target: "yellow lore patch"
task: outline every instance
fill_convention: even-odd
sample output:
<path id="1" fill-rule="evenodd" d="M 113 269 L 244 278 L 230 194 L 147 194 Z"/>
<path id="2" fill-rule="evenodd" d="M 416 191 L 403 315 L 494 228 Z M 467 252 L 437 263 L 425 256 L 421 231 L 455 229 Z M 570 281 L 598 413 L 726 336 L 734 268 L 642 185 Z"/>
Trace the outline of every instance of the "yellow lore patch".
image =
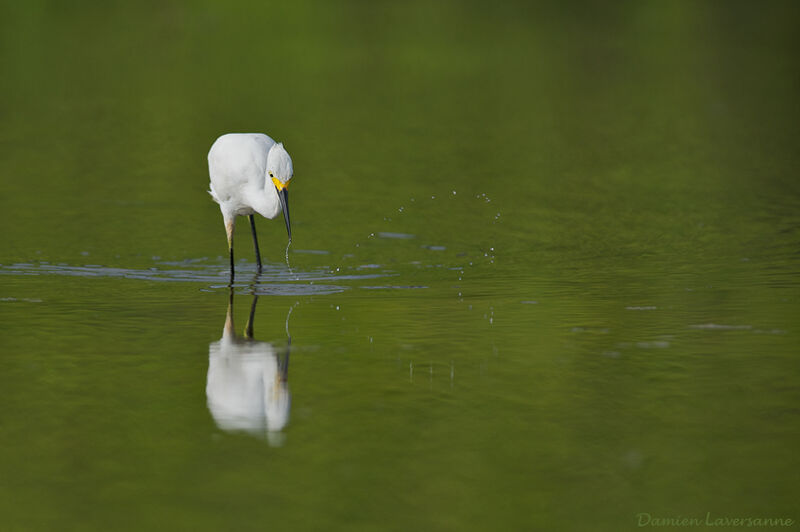
<path id="1" fill-rule="evenodd" d="M 286 183 L 281 182 L 278 178 L 274 177 L 271 178 L 271 179 L 278 191 L 281 191 L 288 188 L 291 181 L 291 179 L 285 182 Z"/>

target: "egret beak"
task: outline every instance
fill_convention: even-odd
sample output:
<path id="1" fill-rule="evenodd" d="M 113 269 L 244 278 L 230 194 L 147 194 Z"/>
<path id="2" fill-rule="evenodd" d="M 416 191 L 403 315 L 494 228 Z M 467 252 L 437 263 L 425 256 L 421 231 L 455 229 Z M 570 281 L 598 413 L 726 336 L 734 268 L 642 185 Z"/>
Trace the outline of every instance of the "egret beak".
<path id="1" fill-rule="evenodd" d="M 288 235 L 289 243 L 291 243 L 291 229 L 289 209 L 288 200 L 288 188 L 283 188 L 282 190 L 278 190 L 278 195 L 282 209 L 287 230 Z"/>

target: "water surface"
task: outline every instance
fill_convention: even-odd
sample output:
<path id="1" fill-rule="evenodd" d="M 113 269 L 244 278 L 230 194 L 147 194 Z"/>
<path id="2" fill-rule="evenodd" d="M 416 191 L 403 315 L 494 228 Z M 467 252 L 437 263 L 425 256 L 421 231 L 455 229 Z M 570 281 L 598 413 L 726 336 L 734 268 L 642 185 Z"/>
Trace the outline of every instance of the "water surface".
<path id="1" fill-rule="evenodd" d="M 260 3 L 58 6 L 44 2 L 0 7 L 0 214 L 3 226 L 0 278 L 0 528 L 11 530 L 266 530 L 623 530 L 637 528 L 637 515 L 798 518 L 798 258 L 800 199 L 798 192 L 797 9 L 793 3 L 643 2 L 547 6 L 522 3 Z M 239 224 L 236 285 L 228 287 L 226 239 L 219 210 L 207 195 L 206 152 L 217 135 L 231 131 L 263 131 L 284 142 L 296 165 L 291 197 L 294 241 L 287 252 L 282 221 L 258 220 L 265 270 L 257 274 L 246 224 Z"/>

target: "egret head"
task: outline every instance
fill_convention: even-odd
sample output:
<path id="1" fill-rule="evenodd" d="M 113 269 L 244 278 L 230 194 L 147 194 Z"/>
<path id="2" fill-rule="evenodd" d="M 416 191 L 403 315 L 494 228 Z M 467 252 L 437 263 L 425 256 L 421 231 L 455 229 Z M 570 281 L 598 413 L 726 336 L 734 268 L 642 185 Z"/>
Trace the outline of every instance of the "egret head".
<path id="1" fill-rule="evenodd" d="M 289 242 L 291 242 L 291 228 L 289 215 L 288 198 L 288 188 L 293 175 L 293 167 L 291 158 L 281 143 L 276 143 L 271 147 L 267 157 L 267 175 L 275 187 L 280 201 L 286 225 L 289 238 Z"/>
<path id="2" fill-rule="evenodd" d="M 266 167 L 268 175 L 275 185 L 280 188 L 288 187 L 290 181 L 293 175 L 293 167 L 291 158 L 281 142 L 273 145 L 268 153 Z"/>

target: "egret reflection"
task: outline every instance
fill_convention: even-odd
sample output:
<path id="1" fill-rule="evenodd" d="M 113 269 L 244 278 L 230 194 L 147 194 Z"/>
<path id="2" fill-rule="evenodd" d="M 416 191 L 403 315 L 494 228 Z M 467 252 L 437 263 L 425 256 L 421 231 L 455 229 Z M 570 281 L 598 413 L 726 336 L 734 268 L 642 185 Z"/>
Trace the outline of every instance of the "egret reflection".
<path id="1" fill-rule="evenodd" d="M 209 345 L 209 363 L 206 390 L 208 408 L 218 427 L 226 431 L 242 431 L 261 437 L 266 437 L 271 444 L 281 444 L 283 439 L 282 430 L 289 420 L 290 396 L 287 379 L 288 372 L 290 337 L 285 348 L 281 353 L 272 343 L 257 341 L 253 338 L 253 324 L 258 297 L 254 295 L 243 337 L 236 334 L 233 316 L 233 291 L 230 292 L 222 339 Z"/>

